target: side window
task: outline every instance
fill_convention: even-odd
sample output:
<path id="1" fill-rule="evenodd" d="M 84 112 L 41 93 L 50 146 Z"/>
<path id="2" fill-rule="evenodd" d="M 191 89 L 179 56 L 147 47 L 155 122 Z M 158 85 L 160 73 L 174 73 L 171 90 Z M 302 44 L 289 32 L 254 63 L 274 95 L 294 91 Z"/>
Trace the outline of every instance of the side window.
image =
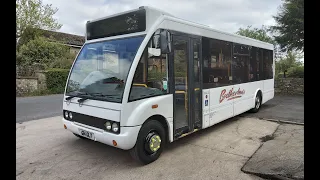
<path id="1" fill-rule="evenodd" d="M 204 61 L 203 72 L 203 87 L 204 89 L 225 86 L 230 85 L 232 84 L 231 63 L 231 43 L 223 41 L 212 39 L 204 38 L 203 45 L 203 57 Z"/>
<path id="2" fill-rule="evenodd" d="M 249 70 L 250 68 L 249 82 L 251 82 L 258 81 L 259 79 L 259 58 L 257 56 L 258 51 L 257 51 L 258 49 L 256 47 L 252 47 L 250 53 L 250 63 Z"/>
<path id="3" fill-rule="evenodd" d="M 257 57 L 259 59 L 258 63 L 259 61 L 259 66 L 256 68 L 259 68 L 259 80 L 264 80 L 264 73 L 265 75 L 263 66 L 264 64 L 263 53 L 263 49 L 259 48 L 258 50 Z"/>
<path id="4" fill-rule="evenodd" d="M 274 78 L 274 73 L 273 66 L 274 68 L 273 59 L 273 51 L 269 50 L 268 49 L 269 53 L 269 63 L 270 61 L 269 68 L 269 75 L 270 79 Z"/>
<path id="5" fill-rule="evenodd" d="M 236 84 L 245 83 L 249 82 L 249 79 L 253 78 L 252 77 L 250 73 L 250 64 L 249 66 L 250 60 L 250 56 L 249 54 L 251 47 L 244 45 L 238 44 L 234 44 L 233 47 L 233 51 L 232 70 L 232 78 L 234 83 Z"/>
<path id="6" fill-rule="evenodd" d="M 264 48 L 263 53 L 263 65 L 264 77 L 265 81 L 267 79 L 272 79 L 273 77 L 273 58 L 272 51 L 270 50 L 265 50 Z"/>
<path id="7" fill-rule="evenodd" d="M 168 92 L 168 83 L 167 76 L 168 78 L 167 69 L 167 56 L 164 54 L 158 57 L 148 57 L 147 46 L 142 56 L 136 69 L 135 74 L 133 80 L 132 87 L 130 92 L 129 101 L 137 100 L 155 96 L 169 93 Z"/>

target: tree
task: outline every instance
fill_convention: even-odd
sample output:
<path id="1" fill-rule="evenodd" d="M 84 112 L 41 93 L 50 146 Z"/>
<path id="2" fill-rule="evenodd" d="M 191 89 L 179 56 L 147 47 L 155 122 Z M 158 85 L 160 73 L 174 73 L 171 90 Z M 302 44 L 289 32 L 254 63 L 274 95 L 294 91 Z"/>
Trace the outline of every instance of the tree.
<path id="1" fill-rule="evenodd" d="M 305 52 L 304 51 L 304 0 L 283 0 L 284 2 L 282 6 L 280 6 L 280 11 L 274 18 L 277 24 L 277 25 L 273 26 L 272 25 L 270 29 L 277 35 L 274 35 L 275 41 L 280 44 L 281 50 L 283 51 L 287 51 L 296 50 Z"/>
<path id="2" fill-rule="evenodd" d="M 277 73 L 283 72 L 284 77 L 286 77 L 286 72 L 291 68 L 301 67 L 303 64 L 298 60 L 302 57 L 301 56 L 298 52 L 293 52 L 289 51 L 285 57 L 280 59 L 277 63 L 276 61 L 276 69 Z"/>
<path id="3" fill-rule="evenodd" d="M 274 45 L 275 59 L 278 59 L 281 55 L 278 45 L 274 39 L 271 35 L 268 35 L 269 29 L 265 26 L 260 27 L 262 28 L 252 28 L 252 26 L 247 26 L 247 28 L 239 28 L 239 29 L 236 33 L 236 34 L 247 37 L 265 42 L 270 43 Z"/>
<path id="4" fill-rule="evenodd" d="M 263 25 L 260 29 L 258 28 L 253 28 L 250 26 L 246 27 L 248 28 L 239 28 L 239 29 L 236 33 L 236 34 L 247 37 L 259 40 L 265 42 L 273 44 L 275 44 L 275 42 L 273 38 L 266 33 L 268 33 L 268 29 L 264 26 Z"/>
<path id="5" fill-rule="evenodd" d="M 47 4 L 47 5 L 42 4 L 42 0 L 16 0 L 16 40 L 18 41 L 21 36 L 25 33 L 26 29 L 37 29 L 56 30 L 61 29 L 62 25 L 58 23 L 56 19 L 53 18 L 53 16 L 58 10 L 57 8 L 53 8 L 51 4 Z"/>
<path id="6" fill-rule="evenodd" d="M 42 35 L 42 32 L 40 30 L 32 28 L 26 28 L 23 33 L 19 38 L 16 46 L 16 48 L 19 52 L 20 47 L 24 44 L 25 44 L 30 41 L 36 39 L 34 38 L 38 37 Z"/>
<path id="7" fill-rule="evenodd" d="M 31 66 L 35 64 L 40 64 L 44 65 L 48 67 L 54 62 L 59 59 L 69 57 L 70 52 L 67 46 L 47 41 L 45 38 L 41 37 L 36 37 L 35 39 L 28 42 L 20 47 L 17 58 L 17 64 L 23 66 Z"/>

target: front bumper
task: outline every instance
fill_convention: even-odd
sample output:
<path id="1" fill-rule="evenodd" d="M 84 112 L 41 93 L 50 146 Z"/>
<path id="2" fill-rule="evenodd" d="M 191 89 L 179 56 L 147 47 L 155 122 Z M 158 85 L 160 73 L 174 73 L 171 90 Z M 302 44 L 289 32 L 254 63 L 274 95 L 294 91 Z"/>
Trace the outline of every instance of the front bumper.
<path id="1" fill-rule="evenodd" d="M 115 147 L 125 150 L 129 150 L 129 149 L 133 148 L 136 142 L 139 131 L 141 126 L 127 127 L 120 127 L 120 134 L 115 134 L 104 131 L 104 130 L 92 127 L 82 124 L 66 120 L 63 117 L 63 123 L 67 126 L 67 130 L 68 130 L 76 134 L 79 134 L 79 128 L 89 132 L 94 133 L 95 141 Z M 113 140 L 117 141 L 117 146 L 113 146 Z"/>

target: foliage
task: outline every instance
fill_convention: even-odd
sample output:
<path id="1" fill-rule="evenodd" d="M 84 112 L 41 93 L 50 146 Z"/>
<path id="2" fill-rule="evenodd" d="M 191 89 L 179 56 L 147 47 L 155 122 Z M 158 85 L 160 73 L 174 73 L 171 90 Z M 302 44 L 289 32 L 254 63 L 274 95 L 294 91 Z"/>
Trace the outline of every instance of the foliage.
<path id="1" fill-rule="evenodd" d="M 185 62 L 186 58 L 186 54 L 185 50 L 175 50 L 174 57 L 174 68 L 175 76 L 178 77 L 185 77 L 187 74 L 187 63 Z"/>
<path id="2" fill-rule="evenodd" d="M 56 30 L 61 29 L 62 25 L 58 23 L 56 19 L 53 18 L 53 16 L 58 10 L 57 8 L 53 8 L 51 4 L 48 4 L 44 5 L 41 0 L 16 0 L 16 36 L 17 40 L 24 34 L 25 30 L 29 28 L 39 29 Z"/>
<path id="3" fill-rule="evenodd" d="M 300 53 L 294 52 L 289 51 L 285 57 L 280 58 L 280 60 L 276 62 L 276 65 L 275 70 L 276 68 L 276 74 L 283 73 L 285 75 L 287 71 L 291 68 L 300 67 L 302 66 L 302 64 L 298 59 L 302 58 L 301 57 Z"/>
<path id="4" fill-rule="evenodd" d="M 266 27 L 264 26 L 261 27 L 263 28 L 253 28 L 250 26 L 246 27 L 248 28 L 239 28 L 239 29 L 236 33 L 236 34 L 247 37 L 259 40 L 265 42 L 273 44 L 275 44 L 275 42 L 273 38 L 267 34 L 268 31 Z"/>
<path id="5" fill-rule="evenodd" d="M 46 76 L 46 81 L 47 89 L 52 93 L 63 93 L 65 87 L 69 72 L 69 69 L 50 69 L 45 72 Z"/>
<path id="6" fill-rule="evenodd" d="M 151 80 L 162 80 L 165 76 L 166 78 L 166 72 L 162 72 L 152 71 L 148 71 L 148 79 Z"/>
<path id="7" fill-rule="evenodd" d="M 63 45 L 60 44 L 47 41 L 42 37 L 36 37 L 35 39 L 30 41 L 26 44 L 22 45 L 18 53 L 17 60 L 17 64 L 20 65 L 32 65 L 36 63 L 43 64 L 48 66 L 53 61 L 57 59 L 65 57 L 69 52 L 67 47 Z"/>
<path id="8" fill-rule="evenodd" d="M 287 77 L 298 78 L 304 78 L 304 66 L 298 66 L 296 67 L 292 67 L 288 69 Z"/>
<path id="9" fill-rule="evenodd" d="M 274 36 L 277 43 L 279 43 L 282 50 L 283 51 L 300 50 L 304 52 L 304 0 L 284 0 L 284 4 L 280 7 L 280 11 L 274 18 L 277 24 L 277 25 L 271 27 L 271 29 L 274 33 L 278 34 Z"/>
<path id="10" fill-rule="evenodd" d="M 76 56 L 77 55 L 75 55 L 71 53 L 67 53 L 62 57 L 60 57 L 54 60 L 49 64 L 49 68 L 55 68 L 66 69 L 70 69 Z"/>
<path id="11" fill-rule="evenodd" d="M 250 26 L 246 27 L 248 28 L 239 28 L 239 29 L 236 33 L 236 34 L 254 39 L 269 43 L 273 44 L 274 46 L 275 59 L 278 59 L 281 55 L 278 45 L 272 36 L 267 34 L 269 31 L 267 27 L 263 26 L 260 28 L 253 28 Z"/>
<path id="12" fill-rule="evenodd" d="M 17 43 L 17 48 L 16 48 L 19 52 L 20 47 L 24 44 L 28 43 L 29 41 L 33 40 L 37 37 L 38 37 L 42 35 L 41 31 L 37 30 L 39 29 L 30 28 L 26 28 L 24 31 L 24 32 L 20 37 L 18 42 Z"/>

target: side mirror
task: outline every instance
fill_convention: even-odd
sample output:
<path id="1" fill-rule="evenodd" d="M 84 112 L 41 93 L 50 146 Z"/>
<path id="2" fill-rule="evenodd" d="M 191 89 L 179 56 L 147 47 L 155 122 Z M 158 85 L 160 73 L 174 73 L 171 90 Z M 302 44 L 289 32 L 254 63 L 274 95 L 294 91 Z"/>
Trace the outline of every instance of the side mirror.
<path id="1" fill-rule="evenodd" d="M 167 30 L 161 30 L 160 35 L 160 45 L 161 53 L 165 54 L 169 54 L 171 51 L 171 35 L 169 31 Z"/>
<path id="2" fill-rule="evenodd" d="M 148 50 L 149 58 L 153 56 L 160 56 L 161 55 L 161 51 L 160 48 L 148 48 Z"/>
<path id="3" fill-rule="evenodd" d="M 169 54 L 171 51 L 171 35 L 169 31 L 167 30 L 162 30 L 160 34 L 160 45 L 161 53 L 165 54 Z"/>
<path id="4" fill-rule="evenodd" d="M 159 49 L 157 48 L 161 48 L 161 31 L 159 28 L 154 34 L 152 38 L 152 43 L 154 47 L 154 48 Z"/>
<path id="5" fill-rule="evenodd" d="M 167 54 L 171 52 L 171 35 L 169 31 L 165 30 L 160 30 L 160 29 L 156 31 L 152 38 L 152 48 L 149 47 L 148 49 L 149 57 L 155 56 L 159 56 L 162 54 Z"/>

